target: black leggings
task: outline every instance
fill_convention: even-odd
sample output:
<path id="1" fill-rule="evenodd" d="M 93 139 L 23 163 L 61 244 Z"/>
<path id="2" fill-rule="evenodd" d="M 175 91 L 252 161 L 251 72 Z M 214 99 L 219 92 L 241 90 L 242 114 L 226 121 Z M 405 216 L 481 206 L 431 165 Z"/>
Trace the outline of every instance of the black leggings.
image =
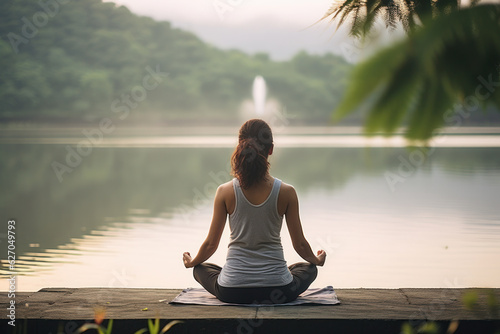
<path id="1" fill-rule="evenodd" d="M 303 262 L 292 265 L 288 267 L 293 277 L 292 282 L 284 286 L 268 287 L 246 287 L 240 288 L 220 286 L 216 281 L 221 271 L 221 267 L 211 263 L 202 263 L 194 267 L 193 273 L 195 280 L 201 284 L 206 290 L 215 296 L 220 300 L 227 303 L 250 304 L 254 303 L 263 304 L 278 304 L 290 302 L 294 300 L 303 292 L 304 292 L 315 279 L 317 275 L 317 267 L 313 264 Z"/>

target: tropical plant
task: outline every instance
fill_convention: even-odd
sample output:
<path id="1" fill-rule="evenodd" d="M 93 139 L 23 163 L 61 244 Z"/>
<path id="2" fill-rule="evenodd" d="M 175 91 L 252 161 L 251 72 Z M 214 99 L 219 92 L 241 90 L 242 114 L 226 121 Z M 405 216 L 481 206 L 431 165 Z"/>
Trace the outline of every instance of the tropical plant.
<path id="1" fill-rule="evenodd" d="M 177 324 L 182 323 L 182 321 L 171 321 L 168 323 L 160 330 L 160 322 L 157 317 L 154 322 L 150 319 L 148 319 L 148 328 L 143 328 L 135 332 L 134 334 L 142 334 L 146 333 L 153 334 L 163 334 L 167 332 L 172 327 Z M 82 333 L 87 331 L 91 329 L 95 329 L 99 334 L 112 334 L 113 319 L 110 319 L 107 327 L 102 326 L 97 323 L 87 323 L 78 328 L 75 333 Z"/>
<path id="2" fill-rule="evenodd" d="M 406 136 L 411 139 L 428 139 L 442 126 L 460 126 L 470 114 L 491 104 L 495 109 L 500 109 L 500 17 L 500 4 L 482 4 L 473 0 L 468 7 L 462 6 L 460 0 L 346 0 L 335 4 L 328 10 L 323 19 L 338 20 L 339 26 L 350 22 L 350 33 L 353 37 L 366 38 L 377 20 L 383 19 L 388 28 L 403 27 L 407 34 L 405 38 L 383 49 L 357 65 L 353 71 L 345 96 L 333 113 L 333 120 L 339 120 L 358 108 L 369 110 L 364 129 L 370 134 L 381 131 L 387 134 L 393 134 L 401 124 L 407 124 Z"/>
<path id="3" fill-rule="evenodd" d="M 160 323 L 158 318 L 156 318 L 154 322 L 150 319 L 148 319 L 148 328 L 144 328 L 136 332 L 135 334 L 142 334 L 148 332 L 149 329 L 149 334 L 162 334 L 166 332 L 173 326 L 177 324 L 182 323 L 182 321 L 174 320 L 176 321 L 171 321 L 168 323 L 160 330 Z"/>
<path id="4" fill-rule="evenodd" d="M 112 332 L 113 323 L 113 319 L 108 320 L 108 326 L 106 327 L 99 325 L 101 324 L 95 323 L 86 323 L 84 324 L 75 331 L 75 333 L 79 334 L 80 333 L 86 332 L 87 330 L 94 329 L 99 333 L 97 334 L 111 334 Z"/>
<path id="5" fill-rule="evenodd" d="M 75 331 L 75 334 L 83 333 L 91 329 L 95 330 L 100 334 L 112 334 L 113 323 L 113 319 L 109 319 L 107 327 L 101 325 L 105 318 L 106 313 L 106 309 L 101 307 L 94 307 L 94 323 L 85 323 Z M 157 317 L 154 322 L 150 319 L 148 319 L 148 328 L 143 328 L 135 332 L 134 334 L 143 334 L 148 332 L 151 334 L 163 334 L 175 325 L 184 322 L 176 320 L 168 322 L 160 331 L 160 321 Z"/>
<path id="6" fill-rule="evenodd" d="M 494 289 L 482 289 L 480 290 L 470 290 L 465 292 L 462 296 L 462 304 L 466 310 L 475 312 L 477 314 L 484 316 L 492 316 L 493 318 L 498 317 L 498 310 L 499 304 Z M 409 322 L 402 323 L 401 334 L 437 334 L 441 332 L 439 324 L 435 321 L 423 321 L 416 324 Z M 446 330 L 446 334 L 454 334 L 459 328 L 460 324 L 460 320 L 451 320 Z M 494 333 L 500 333 L 497 328 Z M 481 307 L 486 305 L 486 308 Z"/>

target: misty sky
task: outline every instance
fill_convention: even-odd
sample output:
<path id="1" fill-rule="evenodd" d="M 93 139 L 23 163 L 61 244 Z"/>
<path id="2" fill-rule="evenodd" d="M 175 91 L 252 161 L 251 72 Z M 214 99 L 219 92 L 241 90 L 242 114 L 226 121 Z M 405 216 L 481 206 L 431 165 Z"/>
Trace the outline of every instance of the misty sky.
<path id="1" fill-rule="evenodd" d="M 133 13 L 152 17 L 158 20 L 168 20 L 175 26 L 194 32 L 205 41 L 225 49 L 236 48 L 249 53 L 264 52 L 270 54 L 273 59 L 288 59 L 300 50 L 305 50 L 311 53 L 319 53 L 332 52 L 342 55 L 349 60 L 355 60 L 358 56 L 357 44 L 347 37 L 344 29 L 335 32 L 336 26 L 325 22 L 314 25 L 324 14 L 332 4 L 334 0 L 272 0 L 208 0 L 116 0 L 112 2 L 127 6 Z"/>

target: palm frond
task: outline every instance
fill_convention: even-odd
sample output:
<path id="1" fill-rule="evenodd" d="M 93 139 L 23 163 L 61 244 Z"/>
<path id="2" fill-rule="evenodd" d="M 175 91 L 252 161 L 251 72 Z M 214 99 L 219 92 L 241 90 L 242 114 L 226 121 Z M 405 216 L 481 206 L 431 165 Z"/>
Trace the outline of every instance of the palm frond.
<path id="1" fill-rule="evenodd" d="M 432 137 L 435 130 L 443 125 L 444 121 L 442 115 L 453 101 L 449 95 L 444 90 L 442 86 L 438 82 L 430 80 L 425 80 L 423 84 L 423 92 L 418 98 L 417 103 L 408 123 L 408 129 L 405 136 L 410 139 L 421 140 L 427 140 Z"/>
<path id="2" fill-rule="evenodd" d="M 399 4 L 392 0 L 344 0 L 346 1 L 334 3 L 327 11 L 321 19 L 322 21 L 330 17 L 330 23 L 337 19 L 338 20 L 337 29 L 343 24 L 348 21 L 350 21 L 350 33 L 352 36 L 361 37 L 366 35 L 371 29 L 375 20 L 378 16 L 385 15 L 387 16 L 386 25 L 391 28 L 395 28 L 398 22 L 404 19 L 402 16 L 403 11 Z"/>
<path id="3" fill-rule="evenodd" d="M 433 2 L 434 11 L 438 13 L 435 14 L 447 14 L 460 8 L 460 5 L 461 1 L 459 0 L 441 0 Z"/>
<path id="4" fill-rule="evenodd" d="M 424 24 L 430 20 L 432 20 L 433 14 L 433 1 L 431 0 L 419 0 L 417 1 L 412 1 L 413 3 L 413 15 L 415 15 L 420 20 L 422 24 Z"/>
<path id="5" fill-rule="evenodd" d="M 394 132 L 404 119 L 405 114 L 400 112 L 402 109 L 407 110 L 411 109 L 413 101 L 413 97 L 422 85 L 415 73 L 419 70 L 415 63 L 414 57 L 408 57 L 399 65 L 396 71 L 394 71 L 390 81 L 385 88 L 383 92 L 372 108 L 367 120 L 366 132 L 371 133 L 381 130 L 386 133 L 390 133 Z M 406 80 L 404 85 L 400 83 L 407 78 L 411 78 L 413 80 Z"/>
<path id="6" fill-rule="evenodd" d="M 333 115 L 333 121 L 337 121 L 344 117 L 351 112 L 362 105 L 364 101 L 368 99 L 379 91 L 382 86 L 390 80 L 392 74 L 400 63 L 404 61 L 405 53 L 400 52 L 400 45 L 397 44 L 385 49 L 375 55 L 366 61 L 359 64 L 354 68 L 351 77 L 351 84 L 348 86 L 343 99 Z"/>
<path id="7" fill-rule="evenodd" d="M 353 14 L 352 12 L 351 34 L 355 37 L 361 37 L 362 35 L 364 23 L 366 16 L 367 15 L 362 13 L 362 12 L 364 8 L 360 6 L 359 5 L 356 9 L 355 7 Z"/>
<path id="8" fill-rule="evenodd" d="M 337 120 L 358 108 L 367 106 L 369 110 L 365 130 L 370 133 L 381 131 L 391 134 L 400 125 L 406 121 L 408 138 L 425 140 L 431 137 L 436 129 L 447 124 L 447 116 L 457 103 L 461 103 L 471 112 L 492 103 L 500 110 L 500 88 L 498 88 L 500 75 L 500 40 L 497 35 L 500 30 L 500 5 L 488 4 L 454 11 L 444 15 L 439 15 L 403 40 L 392 45 L 356 66 L 352 72 L 352 78 L 343 99 L 333 114 L 333 119 Z"/>
<path id="9" fill-rule="evenodd" d="M 385 19 L 386 25 L 388 28 L 395 29 L 397 25 L 397 23 L 401 21 L 402 17 L 401 16 L 402 13 L 400 9 L 398 4 L 396 4 L 394 0 L 382 0 L 381 3 L 381 7 L 385 7 Z"/>
<path id="10" fill-rule="evenodd" d="M 343 0 L 336 0 L 319 21 L 328 19 L 332 22 L 338 19 L 337 29 L 346 22 L 350 22 L 350 35 L 357 37 L 363 37 L 368 35 L 369 31 L 373 28 L 373 24 L 378 17 L 383 18 L 387 28 L 394 29 L 400 24 L 407 33 L 412 31 L 421 25 L 424 25 L 441 15 L 446 15 L 455 11 L 461 10 L 461 0 Z M 481 0 L 471 0 L 469 7 L 475 7 Z"/>
<path id="11" fill-rule="evenodd" d="M 345 0 L 343 1 L 337 1 L 331 6 L 320 20 L 323 20 L 331 16 L 330 21 L 332 21 L 337 18 L 338 15 L 342 13 L 347 14 L 351 9 L 356 7 L 360 5 L 361 1 L 359 0 Z"/>

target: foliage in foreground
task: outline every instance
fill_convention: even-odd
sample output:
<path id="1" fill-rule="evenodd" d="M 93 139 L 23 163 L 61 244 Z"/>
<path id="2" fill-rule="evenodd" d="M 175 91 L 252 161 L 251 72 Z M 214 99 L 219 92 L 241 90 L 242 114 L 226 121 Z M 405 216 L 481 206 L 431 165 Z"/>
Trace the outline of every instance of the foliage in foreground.
<path id="1" fill-rule="evenodd" d="M 107 326 L 105 327 L 101 325 L 105 317 L 106 312 L 105 308 L 100 308 L 98 307 L 94 309 L 94 323 L 85 323 L 75 331 L 75 334 L 80 334 L 92 329 L 96 330 L 100 334 L 112 334 L 113 323 L 113 319 L 109 319 Z M 161 319 L 157 318 L 153 321 L 152 319 L 148 319 L 148 328 L 143 328 L 135 332 L 134 334 L 143 334 L 148 332 L 151 334 L 162 334 L 168 331 L 172 327 L 177 324 L 184 322 L 176 320 L 168 322 L 160 331 L 160 320 Z"/>
<path id="2" fill-rule="evenodd" d="M 406 136 L 411 139 L 429 139 L 440 126 L 460 126 L 472 113 L 491 105 L 500 111 L 500 37 L 500 4 L 476 5 L 477 1 L 473 1 L 469 7 L 461 7 L 459 0 L 451 1 L 405 0 L 401 2 L 374 0 L 345 0 L 332 7 L 324 17 L 339 18 L 339 24 L 345 24 L 351 17 L 351 35 L 365 37 L 373 29 L 376 18 L 383 17 L 388 27 L 395 27 L 400 22 L 407 32 L 407 37 L 380 51 L 355 67 L 344 98 L 334 112 L 333 119 L 339 120 L 358 108 L 367 109 L 369 113 L 365 123 L 367 134 L 379 131 L 391 134 L 402 124 L 407 124 Z"/>
<path id="3" fill-rule="evenodd" d="M 475 290 L 471 290 L 464 293 L 462 297 L 462 304 L 466 310 L 471 311 L 479 315 L 485 316 L 486 318 L 490 316 L 494 318 L 498 318 L 498 313 L 500 304 L 496 297 L 494 289 L 489 289 L 484 293 L 480 293 Z M 401 334 L 441 334 L 439 333 L 453 334 L 460 328 L 460 320 L 451 320 L 445 331 L 439 325 L 436 321 L 423 321 L 415 325 L 410 322 L 403 323 L 401 330 Z M 495 334 L 500 334 L 500 329 L 498 326 L 494 331 Z M 480 303 L 479 300 L 481 297 L 487 303 Z M 484 306 L 480 304 L 485 304 L 485 309 Z"/>
<path id="4" fill-rule="evenodd" d="M 148 328 L 143 328 L 135 332 L 134 334 L 142 334 L 146 333 L 155 334 L 162 334 L 168 331 L 172 327 L 177 324 L 183 323 L 181 321 L 171 321 L 168 323 L 160 330 L 160 322 L 158 318 L 154 320 L 154 323 L 152 319 L 148 319 Z M 88 323 L 83 325 L 75 331 L 75 334 L 83 333 L 91 329 L 95 329 L 99 334 L 112 334 L 113 319 L 109 319 L 107 328 L 96 323 Z"/>

